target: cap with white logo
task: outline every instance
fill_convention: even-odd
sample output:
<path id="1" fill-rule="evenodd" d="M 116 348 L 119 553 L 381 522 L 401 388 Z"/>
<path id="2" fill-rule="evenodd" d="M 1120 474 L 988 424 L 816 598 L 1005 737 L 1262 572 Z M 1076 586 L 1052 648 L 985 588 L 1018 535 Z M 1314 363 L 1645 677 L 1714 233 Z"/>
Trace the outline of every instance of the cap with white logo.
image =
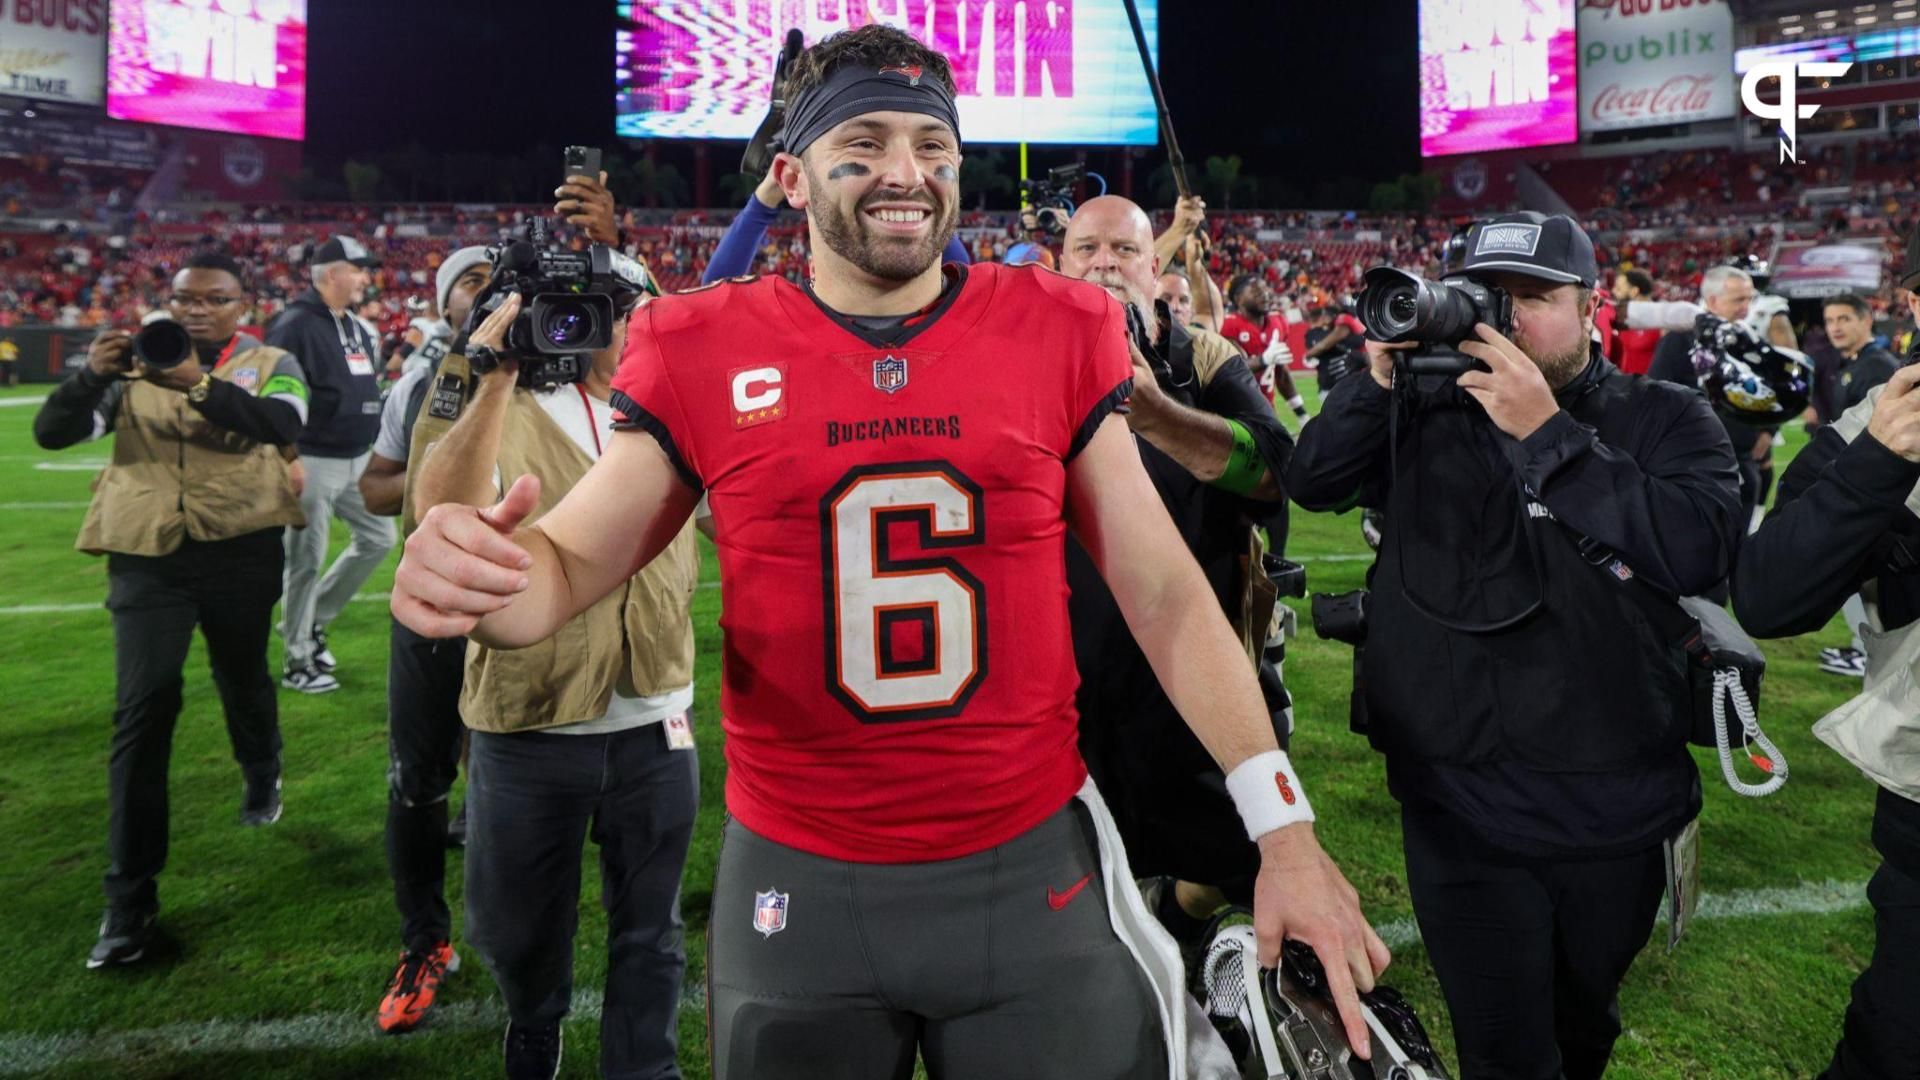
<path id="1" fill-rule="evenodd" d="M 1464 257 L 1446 276 L 1472 276 L 1482 272 L 1505 271 L 1557 282 L 1594 286 L 1599 274 L 1593 243 L 1581 227 L 1566 215 L 1547 216 L 1530 210 L 1501 216 L 1474 224 L 1466 237 Z"/>

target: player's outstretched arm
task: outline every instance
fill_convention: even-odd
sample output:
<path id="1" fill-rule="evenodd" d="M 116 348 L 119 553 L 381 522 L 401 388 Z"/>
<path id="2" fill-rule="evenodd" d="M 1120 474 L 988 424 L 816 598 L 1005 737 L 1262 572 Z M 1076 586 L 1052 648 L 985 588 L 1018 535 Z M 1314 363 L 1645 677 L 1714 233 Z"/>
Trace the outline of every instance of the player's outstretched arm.
<path id="1" fill-rule="evenodd" d="M 390 607 L 398 620 L 423 636 L 439 638 L 466 635 L 493 649 L 523 648 L 546 638 L 646 565 L 677 535 L 698 500 L 652 437 L 642 432 L 614 432 L 602 457 L 554 509 L 529 528 L 520 525 L 539 503 L 539 479 L 529 476 L 518 477 L 498 503 L 486 509 L 445 502 L 428 511 L 407 543 L 395 580 Z"/>
<path id="2" fill-rule="evenodd" d="M 1102 573 L 1134 635 L 1174 705 L 1230 778 L 1241 764 L 1268 753 L 1280 755 L 1252 667 L 1147 476 L 1122 418 L 1109 416 L 1068 469 L 1069 524 Z M 1255 833 L 1263 860 L 1255 892 L 1255 921 L 1262 964 L 1277 966 L 1281 939 L 1291 937 L 1312 946 L 1322 961 L 1350 1042 L 1364 1058 L 1371 1043 L 1356 991 L 1369 990 L 1391 957 L 1362 915 L 1357 893 L 1316 842 L 1311 819 Z M 1254 817 L 1235 790 L 1243 815 Z"/>

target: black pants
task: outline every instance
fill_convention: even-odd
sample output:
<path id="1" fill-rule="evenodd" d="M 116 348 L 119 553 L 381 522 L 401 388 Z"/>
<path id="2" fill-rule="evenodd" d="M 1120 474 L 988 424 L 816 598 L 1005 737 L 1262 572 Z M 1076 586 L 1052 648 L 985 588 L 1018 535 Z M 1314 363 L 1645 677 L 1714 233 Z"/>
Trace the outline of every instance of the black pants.
<path id="1" fill-rule="evenodd" d="M 1599 1080 L 1621 1029 L 1616 990 L 1650 934 L 1666 884 L 1661 848 L 1612 859 L 1560 862 L 1506 857 L 1474 838 L 1456 820 L 1435 811 L 1408 808 L 1402 814 L 1409 889 L 1420 930 L 1450 1012 L 1462 1080 Z"/>
<path id="2" fill-rule="evenodd" d="M 386 854 L 402 924 L 402 939 L 407 949 L 422 952 L 451 939 L 451 918 L 444 890 L 448 817 L 447 798 L 456 777 L 466 731 L 458 712 L 467 639 L 426 639 L 395 621 L 392 626 L 388 670 L 389 794 L 385 831 Z"/>
<path id="3" fill-rule="evenodd" d="M 676 1077 L 677 1024 L 685 954 L 678 894 L 697 810 L 698 774 L 695 752 L 668 750 L 663 724 L 606 735 L 472 733 L 468 792 L 469 838 L 465 858 L 468 937 L 494 974 L 513 1022 L 533 1026 L 558 1022 L 569 1010 L 583 843 L 589 835 L 600 848 L 603 902 L 608 914 L 608 963 L 601 1028 L 601 1067 L 604 1077 L 628 1079 Z"/>
<path id="4" fill-rule="evenodd" d="M 109 868 L 103 883 L 109 903 L 124 910 L 158 910 L 156 878 L 165 863 L 168 845 L 168 773 L 173 732 L 182 707 L 183 669 L 197 623 L 206 641 L 213 680 L 221 698 L 234 757 L 249 775 L 278 776 L 280 742 L 275 684 L 266 659 L 273 608 L 281 591 L 281 529 L 274 528 L 223 541 L 201 543 L 190 539 L 169 556 L 153 557 L 112 554 L 108 560 L 108 599 L 115 635 L 116 704 L 109 770 Z"/>
<path id="5" fill-rule="evenodd" d="M 1876 915 L 1876 944 L 1871 962 L 1854 983 L 1844 1022 L 1843 1036 L 1823 1080 L 1920 1080 L 1920 881 L 1884 862 L 1868 885 L 1868 896 Z"/>

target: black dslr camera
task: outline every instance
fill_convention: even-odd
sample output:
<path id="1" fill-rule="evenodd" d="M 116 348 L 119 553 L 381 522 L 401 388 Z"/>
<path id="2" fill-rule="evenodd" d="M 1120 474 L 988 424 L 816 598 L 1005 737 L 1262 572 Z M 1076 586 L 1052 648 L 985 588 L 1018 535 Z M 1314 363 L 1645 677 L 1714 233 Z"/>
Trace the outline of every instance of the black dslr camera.
<path id="1" fill-rule="evenodd" d="M 641 293 L 654 291 L 644 266 L 625 255 L 597 242 L 582 252 L 565 250 L 550 241 L 546 220 L 536 217 L 528 223 L 526 239 L 501 242 L 487 251 L 494 270 L 469 319 L 469 332 L 515 293 L 522 298 L 522 309 L 509 328 L 498 354 L 482 350 L 468 356 L 474 372 L 483 375 L 495 369 L 503 357 L 519 360 L 518 384 L 531 389 L 580 382 L 591 368 L 591 353 L 611 346 L 617 320 L 630 312 Z"/>
<path id="2" fill-rule="evenodd" d="M 1023 203 L 1030 206 L 1034 222 L 1029 228 L 1044 231 L 1055 237 L 1065 234 L 1068 220 L 1076 209 L 1071 197 L 1072 190 L 1087 178 L 1087 169 L 1083 163 L 1075 163 L 1050 169 L 1046 177 L 1041 179 L 1023 179 L 1020 184 Z"/>
<path id="3" fill-rule="evenodd" d="M 1474 324 L 1484 321 L 1504 335 L 1512 332 L 1512 299 L 1504 289 L 1468 278 L 1456 278 L 1435 282 L 1389 266 L 1377 266 L 1365 272 L 1365 287 L 1358 304 L 1360 318 L 1372 339 L 1389 343 L 1418 342 L 1422 348 L 1394 352 L 1395 362 L 1406 374 L 1456 376 L 1486 365 L 1456 350 L 1459 343 L 1474 337 Z"/>
<path id="4" fill-rule="evenodd" d="M 173 319 L 163 318 L 144 325 L 132 338 L 132 350 L 143 366 L 152 370 L 169 370 L 178 366 L 195 353 L 194 343 L 183 325 Z"/>

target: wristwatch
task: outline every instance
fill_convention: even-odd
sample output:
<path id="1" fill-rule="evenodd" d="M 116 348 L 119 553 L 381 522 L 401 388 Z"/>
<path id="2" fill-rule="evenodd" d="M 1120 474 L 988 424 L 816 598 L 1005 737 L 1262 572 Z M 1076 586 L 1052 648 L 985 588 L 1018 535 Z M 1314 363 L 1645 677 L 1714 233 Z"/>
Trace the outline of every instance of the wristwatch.
<path id="1" fill-rule="evenodd" d="M 213 381 L 210 373 L 203 373 L 199 381 L 185 391 L 188 401 L 195 404 L 201 404 L 207 401 L 210 395 L 211 387 Z"/>

